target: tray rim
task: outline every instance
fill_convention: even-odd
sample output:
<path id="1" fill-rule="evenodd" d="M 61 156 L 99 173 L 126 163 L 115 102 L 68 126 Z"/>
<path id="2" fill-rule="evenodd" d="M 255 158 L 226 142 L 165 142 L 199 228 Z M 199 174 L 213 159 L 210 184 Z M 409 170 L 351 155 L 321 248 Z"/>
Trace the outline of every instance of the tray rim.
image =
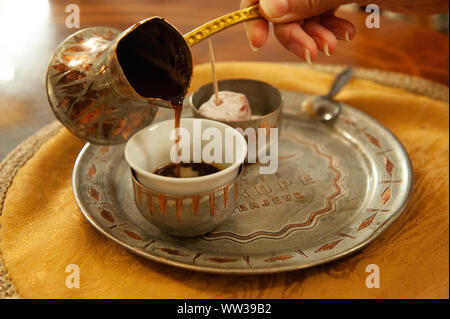
<path id="1" fill-rule="evenodd" d="M 397 143 L 400 148 L 398 150 L 402 155 L 405 160 L 406 168 L 408 175 L 408 182 L 406 186 L 407 192 L 401 203 L 391 215 L 387 221 L 377 228 L 364 240 L 345 250 L 319 260 L 286 266 L 270 266 L 266 268 L 223 268 L 192 264 L 188 264 L 183 262 L 156 255 L 127 243 L 107 232 L 89 215 L 88 210 L 84 205 L 77 193 L 76 180 L 80 167 L 80 163 L 84 155 L 90 147 L 95 145 L 90 143 L 86 143 L 78 155 L 74 165 L 72 176 L 72 190 L 77 204 L 84 216 L 94 227 L 98 231 L 114 242 L 136 254 L 150 260 L 177 267 L 188 270 L 216 274 L 243 275 L 249 275 L 270 274 L 298 270 L 316 266 L 331 262 L 350 255 L 357 252 L 371 243 L 394 223 L 405 210 L 411 198 L 414 184 L 414 173 L 410 157 L 401 141 L 385 126 L 373 117 L 355 107 L 342 103 L 342 105 L 367 118 L 378 126 L 387 133 L 391 139 Z M 289 117 L 293 115 L 283 112 L 282 117 Z M 304 93 L 290 90 L 280 90 L 284 92 Z"/>

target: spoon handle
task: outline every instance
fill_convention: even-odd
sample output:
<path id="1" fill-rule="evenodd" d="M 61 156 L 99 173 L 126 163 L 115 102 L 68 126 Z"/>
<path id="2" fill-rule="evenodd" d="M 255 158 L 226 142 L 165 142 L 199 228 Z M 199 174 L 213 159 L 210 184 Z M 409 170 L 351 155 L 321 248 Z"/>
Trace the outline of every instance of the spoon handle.
<path id="1" fill-rule="evenodd" d="M 337 76 L 326 98 L 333 99 L 339 92 L 349 81 L 352 77 L 353 73 L 353 69 L 352 67 L 348 67 L 342 72 Z"/>
<path id="2" fill-rule="evenodd" d="M 184 38 L 190 47 L 191 47 L 209 37 L 225 29 L 234 25 L 245 21 L 262 17 L 259 8 L 259 4 L 257 4 L 252 6 L 232 12 L 209 22 L 184 35 Z"/>

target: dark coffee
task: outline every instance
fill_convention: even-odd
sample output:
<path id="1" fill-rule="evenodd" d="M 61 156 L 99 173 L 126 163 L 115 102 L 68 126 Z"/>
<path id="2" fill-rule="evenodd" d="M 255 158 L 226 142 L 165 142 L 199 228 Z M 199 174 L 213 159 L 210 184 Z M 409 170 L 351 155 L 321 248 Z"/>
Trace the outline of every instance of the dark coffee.
<path id="1" fill-rule="evenodd" d="M 192 73 L 192 57 L 183 37 L 179 32 L 162 19 L 156 18 L 138 26 L 125 37 L 120 40 L 117 46 L 117 57 L 126 78 L 137 93 L 143 97 L 163 99 L 171 103 L 175 113 L 175 129 L 179 129 L 184 97 L 187 91 Z M 182 166 L 173 164 L 175 177 L 182 177 L 180 171 Z M 165 176 L 172 176 L 172 168 L 166 171 Z M 179 134 L 174 143 L 179 144 L 180 138 Z M 199 172 L 211 171 L 207 169 Z"/>
<path id="2" fill-rule="evenodd" d="M 178 56 L 175 49 L 178 39 L 170 27 L 163 27 L 162 22 L 158 20 L 152 20 L 138 27 L 125 37 L 121 39 L 117 46 L 117 57 L 125 76 L 137 93 L 143 97 L 150 98 L 159 98 L 170 102 L 173 104 L 181 104 L 187 89 L 191 73 L 186 68 L 188 59 L 183 56 Z"/>
<path id="3" fill-rule="evenodd" d="M 117 55 L 123 71 L 129 82 L 138 93 L 144 97 L 150 97 L 163 99 L 171 102 L 175 113 L 175 128 L 179 129 L 183 101 L 186 88 L 173 78 L 173 72 L 171 72 L 169 63 L 163 61 L 167 55 L 166 49 L 161 41 L 156 41 L 153 37 L 157 30 L 152 30 L 152 23 L 150 22 L 136 30 L 119 42 L 117 49 Z M 179 176 L 180 168 L 175 166 L 175 175 Z M 179 143 L 180 137 L 177 135 L 175 144 Z"/>
<path id="4" fill-rule="evenodd" d="M 219 165 L 215 164 L 208 164 L 203 162 L 201 163 L 179 163 L 181 164 L 170 163 L 162 167 L 155 170 L 154 173 L 155 174 L 168 177 L 178 177 L 183 178 L 194 177 L 198 177 L 213 174 L 218 172 L 222 169 Z"/>

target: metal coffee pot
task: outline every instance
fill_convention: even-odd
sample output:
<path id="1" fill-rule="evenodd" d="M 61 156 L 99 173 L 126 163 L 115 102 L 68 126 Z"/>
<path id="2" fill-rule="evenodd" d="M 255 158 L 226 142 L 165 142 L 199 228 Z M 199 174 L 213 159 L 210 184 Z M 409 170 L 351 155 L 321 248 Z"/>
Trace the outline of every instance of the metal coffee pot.
<path id="1" fill-rule="evenodd" d="M 207 23 L 183 36 L 173 25 L 159 17 L 152 17 L 139 22 L 122 32 L 108 27 L 90 27 L 75 33 L 58 46 L 49 64 L 46 76 L 46 87 L 50 105 L 58 120 L 77 136 L 88 142 L 105 145 L 123 143 L 136 132 L 152 122 L 159 107 L 169 108 L 182 102 L 189 87 L 193 71 L 193 63 L 190 47 L 210 36 L 240 22 L 261 17 L 258 4 L 228 14 Z"/>

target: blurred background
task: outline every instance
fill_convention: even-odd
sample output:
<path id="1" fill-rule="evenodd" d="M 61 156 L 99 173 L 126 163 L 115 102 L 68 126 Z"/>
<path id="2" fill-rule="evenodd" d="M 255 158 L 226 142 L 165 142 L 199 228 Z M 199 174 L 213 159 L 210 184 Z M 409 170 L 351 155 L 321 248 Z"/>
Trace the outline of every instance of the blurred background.
<path id="1" fill-rule="evenodd" d="M 207 21 L 239 8 L 239 0 L 192 0 L 188 1 L 174 0 L 132 0 L 128 1 L 110 0 L 87 1 L 17 0 L 0 0 L 0 23 L 2 38 L 0 42 L 0 161 L 22 141 L 42 127 L 55 119 L 48 104 L 44 83 L 47 65 L 54 50 L 66 37 L 79 29 L 66 27 L 66 7 L 71 4 L 76 4 L 80 9 L 80 29 L 92 26 L 109 26 L 122 30 L 142 19 L 156 15 L 164 17 L 175 25 L 183 34 Z M 337 51 L 332 57 L 320 56 L 314 63 L 351 65 L 404 73 L 429 79 L 448 85 L 449 69 L 448 15 L 423 16 L 425 17 L 402 15 L 382 10 L 381 25 L 380 29 L 367 29 L 364 24 L 367 14 L 364 9 L 356 5 L 348 5 L 340 9 L 336 15 L 348 18 L 357 28 L 357 37 L 349 43 L 340 43 Z M 225 31 L 214 37 L 213 40 L 217 62 L 234 60 L 240 61 L 301 62 L 301 60 L 280 46 L 272 34 L 267 45 L 256 53 L 251 50 L 248 44 L 243 26 L 239 25 Z M 208 62 L 208 47 L 206 41 L 193 48 L 194 64 Z"/>

